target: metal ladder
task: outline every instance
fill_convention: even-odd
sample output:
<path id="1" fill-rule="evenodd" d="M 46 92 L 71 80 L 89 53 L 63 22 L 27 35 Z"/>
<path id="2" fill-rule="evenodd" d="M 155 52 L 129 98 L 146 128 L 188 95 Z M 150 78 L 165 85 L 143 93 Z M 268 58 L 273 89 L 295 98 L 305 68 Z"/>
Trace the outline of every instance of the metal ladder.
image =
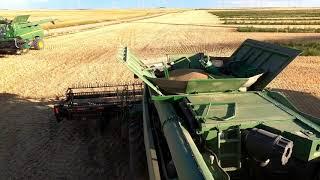
<path id="1" fill-rule="evenodd" d="M 235 165 L 225 167 L 223 166 L 222 165 L 223 170 L 228 171 L 235 171 L 240 169 L 241 167 L 241 136 L 240 127 L 238 126 L 234 129 L 236 132 L 236 137 L 234 138 L 228 138 L 224 137 L 224 133 L 220 131 L 218 133 L 218 137 L 217 135 L 218 140 L 217 144 L 218 150 L 218 154 L 219 164 L 221 165 L 223 161 L 223 159 L 228 158 L 233 158 L 236 160 L 231 163 Z M 221 145 L 225 145 L 227 144 L 235 144 L 236 146 L 236 147 L 232 153 L 226 153 L 222 152 L 221 147 Z"/>

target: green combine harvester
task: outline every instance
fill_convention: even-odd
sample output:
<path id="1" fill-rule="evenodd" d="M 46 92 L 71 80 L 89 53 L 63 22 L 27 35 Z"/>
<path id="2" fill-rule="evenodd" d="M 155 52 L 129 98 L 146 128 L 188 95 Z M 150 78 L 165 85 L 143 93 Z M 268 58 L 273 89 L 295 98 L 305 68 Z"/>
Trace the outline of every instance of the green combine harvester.
<path id="1" fill-rule="evenodd" d="M 146 65 L 125 48 L 120 53 L 120 58 L 134 74 L 140 78 L 145 84 L 143 96 L 143 117 L 140 122 L 143 128 L 144 142 L 150 179 L 179 179 L 183 180 L 214 179 L 218 180 L 239 179 L 282 179 L 320 180 L 320 120 L 297 110 L 283 94 L 264 89 L 301 51 L 248 39 L 229 57 L 211 57 L 203 53 L 170 57 L 166 63 Z M 133 166 L 139 164 L 139 159 L 134 159 Z M 130 146 L 137 147 L 136 142 Z"/>
<path id="2" fill-rule="evenodd" d="M 32 48 L 37 49 L 35 50 L 40 50 L 44 48 L 44 43 L 43 39 L 44 35 L 44 31 L 40 25 L 45 23 L 50 22 L 54 24 L 55 19 L 48 19 L 32 22 L 27 21 L 31 15 L 21 15 L 16 17 L 12 20 L 5 19 L 2 17 L 0 17 L 0 50 L 3 52 L 8 52 L 12 53 L 21 54 L 28 52 Z"/>
<path id="3" fill-rule="evenodd" d="M 301 51 L 267 43 L 248 39 L 229 57 L 214 57 L 201 53 L 186 55 L 168 56 L 167 61 L 150 65 L 146 65 L 130 52 L 128 48 L 121 49 L 119 53 L 119 59 L 139 78 L 144 82 L 144 88 L 134 85 L 109 86 L 107 90 L 95 90 L 91 92 L 87 89 L 81 92 L 77 89 L 68 89 L 66 99 L 53 108 L 58 121 L 63 119 L 91 113 L 109 118 L 112 113 L 119 112 L 124 121 L 129 121 L 130 170 L 132 174 L 131 179 L 145 177 L 147 168 L 149 179 L 155 180 L 163 179 L 200 180 L 220 180 L 239 179 L 272 180 L 276 179 L 287 180 L 299 179 L 308 180 L 320 180 L 320 119 L 305 114 L 296 109 L 283 94 L 265 88 Z"/>

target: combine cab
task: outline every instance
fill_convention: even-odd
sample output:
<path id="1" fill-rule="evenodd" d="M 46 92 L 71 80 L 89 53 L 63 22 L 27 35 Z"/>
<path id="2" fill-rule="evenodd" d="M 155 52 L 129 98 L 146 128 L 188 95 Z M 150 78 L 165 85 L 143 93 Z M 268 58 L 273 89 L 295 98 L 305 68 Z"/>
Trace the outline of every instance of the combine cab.
<path id="1" fill-rule="evenodd" d="M 55 20 L 51 19 L 42 20 L 34 22 L 28 22 L 30 15 L 20 15 L 22 16 L 17 16 L 12 20 L 8 20 L 0 17 L 0 49 L 4 52 L 13 52 L 17 54 L 25 53 L 31 48 L 35 48 L 33 49 L 39 50 L 44 48 L 44 43 L 43 39 L 44 35 L 44 31 L 40 25 L 49 22 L 54 23 Z"/>
<path id="2" fill-rule="evenodd" d="M 144 81 L 145 85 L 143 96 L 143 130 L 148 169 L 150 179 L 216 179 L 220 180 L 237 179 L 300 179 L 310 180 L 319 179 L 320 175 L 320 120 L 300 112 L 280 93 L 264 89 L 294 58 L 300 54 L 298 50 L 286 48 L 271 44 L 248 39 L 235 51 L 231 57 L 212 57 L 202 53 L 169 57 L 167 62 L 147 66 L 125 48 L 120 51 L 120 58 L 134 74 Z"/>

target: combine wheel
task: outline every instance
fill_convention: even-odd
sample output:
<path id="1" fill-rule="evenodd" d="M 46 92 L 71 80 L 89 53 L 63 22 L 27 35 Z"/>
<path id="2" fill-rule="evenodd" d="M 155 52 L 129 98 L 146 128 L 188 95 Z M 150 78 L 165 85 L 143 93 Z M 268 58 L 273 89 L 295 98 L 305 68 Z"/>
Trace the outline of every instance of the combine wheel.
<path id="1" fill-rule="evenodd" d="M 43 39 L 39 38 L 35 38 L 34 43 L 33 41 L 33 45 L 34 49 L 39 50 L 43 49 L 44 47 L 44 43 Z"/>
<path id="2" fill-rule="evenodd" d="M 135 179 L 146 179 L 146 165 L 145 148 L 144 144 L 143 127 L 143 122 L 141 117 L 136 118 L 136 117 L 130 119 L 128 129 L 129 127 L 129 140 L 130 160 L 130 172 L 134 180 Z"/>

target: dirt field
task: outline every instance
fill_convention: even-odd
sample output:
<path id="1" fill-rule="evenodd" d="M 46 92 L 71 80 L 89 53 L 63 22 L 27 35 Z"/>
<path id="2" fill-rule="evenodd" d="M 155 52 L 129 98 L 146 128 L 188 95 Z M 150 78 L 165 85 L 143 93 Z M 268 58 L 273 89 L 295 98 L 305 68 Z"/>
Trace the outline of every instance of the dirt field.
<path id="1" fill-rule="evenodd" d="M 38 179 L 47 177 L 69 179 L 76 179 L 86 177 L 86 179 L 95 179 L 103 176 L 112 179 L 128 179 L 126 162 L 127 152 L 122 147 L 121 142 L 109 142 L 107 137 L 116 137 L 118 133 L 113 131 L 118 125 L 110 125 L 109 133 L 97 138 L 82 132 L 88 128 L 80 126 L 73 122 L 56 123 L 51 112 L 52 99 L 56 97 L 62 97 L 67 87 L 77 84 L 100 83 L 117 83 L 133 81 L 133 74 L 122 64 L 116 60 L 117 48 L 121 45 L 128 45 L 136 55 L 147 62 L 166 58 L 164 54 L 189 53 L 203 51 L 216 56 L 229 56 L 246 38 L 271 41 L 286 41 L 294 39 L 320 39 L 319 35 L 304 33 L 236 33 L 234 28 L 228 28 L 221 26 L 219 19 L 205 11 L 186 11 L 181 13 L 174 13 L 152 18 L 98 28 L 80 32 L 45 39 L 46 45 L 45 49 L 41 51 L 31 51 L 27 54 L 22 56 L 10 55 L 4 55 L 0 57 L 0 94 L 1 116 L 0 127 L 5 130 L 0 132 L 0 138 L 8 141 L 0 141 L 0 177 L 27 177 Z M 299 57 L 269 86 L 286 93 L 295 104 L 305 112 L 320 117 L 320 79 L 320 57 Z M 125 154 L 115 162 L 115 156 L 110 156 L 110 146 L 112 151 Z"/>

